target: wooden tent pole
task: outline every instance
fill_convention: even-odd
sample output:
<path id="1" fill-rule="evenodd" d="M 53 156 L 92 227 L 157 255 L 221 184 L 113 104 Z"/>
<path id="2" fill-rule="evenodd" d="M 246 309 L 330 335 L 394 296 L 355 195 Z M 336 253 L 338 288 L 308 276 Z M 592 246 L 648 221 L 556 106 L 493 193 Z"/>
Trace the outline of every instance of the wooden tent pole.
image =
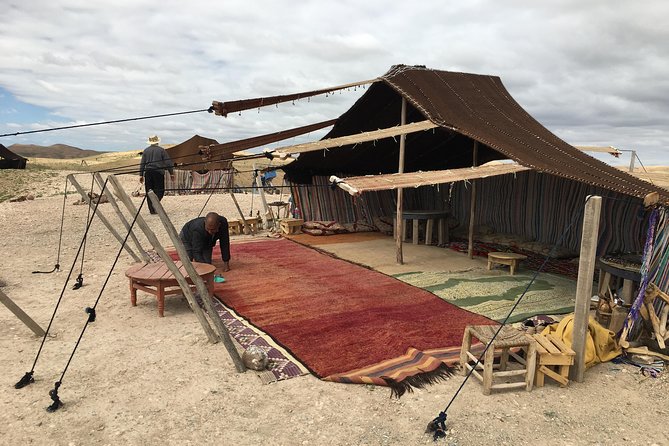
<path id="1" fill-rule="evenodd" d="M 272 211 L 269 207 L 266 200 L 264 189 L 260 180 L 257 168 L 255 163 L 253 164 L 254 174 L 254 184 L 258 190 L 259 194 L 263 207 L 263 214 L 261 218 L 264 221 L 266 229 L 269 229 L 269 218 L 267 217 L 268 213 L 272 219 L 272 224 L 275 225 L 274 218 Z"/>
<path id="2" fill-rule="evenodd" d="M 34 334 L 40 337 L 43 337 L 45 333 L 43 329 L 15 303 L 5 294 L 0 290 L 0 301 L 20 320 L 29 328 L 33 331 Z"/>
<path id="3" fill-rule="evenodd" d="M 126 231 L 130 231 L 130 236 L 132 239 L 140 254 L 145 262 L 149 262 L 151 259 L 141 245 L 136 235 L 132 229 L 130 224 L 125 217 L 121 211 L 111 190 L 110 189 L 106 195 L 110 204 L 117 214 L 122 223 L 126 229 Z M 104 185 L 104 181 L 99 173 L 95 171 L 94 176 L 100 188 L 102 189 Z"/>
<path id="4" fill-rule="evenodd" d="M 404 225 L 402 212 L 403 208 L 403 188 L 397 188 L 397 203 L 395 224 L 396 252 L 396 262 L 400 265 L 404 263 L 403 260 L 402 239 L 403 233 L 403 225 Z M 398 173 L 404 173 L 405 148 L 406 134 L 402 133 L 400 136 L 399 149 Z M 402 96 L 401 111 L 401 121 L 400 125 L 406 125 L 406 99 Z"/>
<path id="5" fill-rule="evenodd" d="M 214 324 L 217 332 L 232 360 L 238 372 L 243 373 L 246 369 L 236 348 L 234 345 L 226 328 L 218 315 L 211 302 L 211 297 L 208 288 L 192 264 L 185 247 L 172 223 L 154 192 L 150 190 L 146 197 L 151 200 L 153 207 L 157 212 L 171 240 L 188 275 L 194 283 L 203 303 L 205 308 Z"/>
<path id="6" fill-rule="evenodd" d="M 137 215 L 136 222 L 160 257 L 165 262 L 166 266 L 174 276 L 188 301 L 210 342 L 215 343 L 219 341 L 218 337 L 209 324 L 202 310 L 197 303 L 190 287 L 185 278 L 158 240 L 156 236 L 147 224 L 141 215 Z M 132 215 L 137 214 L 137 209 L 121 186 L 114 175 L 109 175 L 108 179 L 115 191 L 117 195 Z"/>
<path id="7" fill-rule="evenodd" d="M 240 215 L 245 231 L 255 235 L 255 231 L 247 222 L 240 207 L 236 198 L 233 192 L 231 191 L 230 190 L 230 194 L 235 205 Z"/>
<path id="8" fill-rule="evenodd" d="M 469 223 L 468 244 L 468 255 L 471 260 L 473 257 L 473 249 L 474 227 L 475 220 L 476 200 L 476 195 L 478 179 L 473 179 L 471 188 L 470 211 L 470 219 Z M 477 167 L 478 163 L 478 141 L 474 140 L 473 151 L 473 167 Z"/>
<path id="9" fill-rule="evenodd" d="M 574 365 L 570 370 L 570 377 L 577 382 L 583 382 L 586 366 L 585 361 L 586 339 L 588 328 L 590 301 L 592 294 L 592 289 L 596 257 L 602 199 L 598 196 L 590 196 L 585 205 L 579 262 L 573 329 L 572 348 L 575 352 Z"/>
<path id="10" fill-rule="evenodd" d="M 126 251 L 131 255 L 135 262 L 140 262 L 141 260 L 139 256 L 135 253 L 111 224 L 102 213 L 98 206 L 96 214 L 100 220 L 121 244 Z M 86 203 L 92 208 L 96 207 L 93 202 L 75 178 L 73 174 L 69 174 L 67 178 L 70 182 L 80 194 L 85 203 Z"/>

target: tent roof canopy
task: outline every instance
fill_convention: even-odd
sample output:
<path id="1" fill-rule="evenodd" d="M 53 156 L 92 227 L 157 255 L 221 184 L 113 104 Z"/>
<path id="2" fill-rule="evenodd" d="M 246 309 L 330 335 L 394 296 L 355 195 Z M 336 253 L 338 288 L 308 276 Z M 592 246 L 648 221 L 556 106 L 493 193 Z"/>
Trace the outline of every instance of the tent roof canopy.
<path id="1" fill-rule="evenodd" d="M 652 192 L 658 192 L 662 203 L 669 203 L 669 192 L 638 179 L 590 156 L 561 140 L 528 114 L 511 96 L 498 77 L 493 76 L 433 70 L 420 66 L 397 65 L 373 84 L 357 102 L 339 118 L 333 128 L 323 139 L 336 138 L 395 126 L 399 123 L 402 98 L 407 99 L 407 123 L 428 120 L 441 127 L 433 131 L 417 132 L 406 136 L 405 172 L 454 169 L 472 166 L 473 141 L 479 141 L 478 158 L 479 165 L 497 159 L 510 159 L 528 168 L 641 198 Z M 295 182 L 310 182 L 312 175 L 342 174 L 349 176 L 396 173 L 398 164 L 399 145 L 392 137 L 369 142 L 346 145 L 336 150 L 304 153 L 294 162 L 284 167 L 288 178 Z"/>

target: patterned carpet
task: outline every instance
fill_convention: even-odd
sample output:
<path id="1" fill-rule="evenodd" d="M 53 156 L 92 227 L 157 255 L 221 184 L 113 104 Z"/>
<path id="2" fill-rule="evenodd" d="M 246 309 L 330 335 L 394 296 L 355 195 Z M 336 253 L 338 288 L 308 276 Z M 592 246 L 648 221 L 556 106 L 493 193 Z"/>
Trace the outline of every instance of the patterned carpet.
<path id="1" fill-rule="evenodd" d="M 411 272 L 394 275 L 400 280 L 433 293 L 446 301 L 462 308 L 501 322 L 525 290 L 534 273 L 522 273 L 514 275 L 487 275 L 455 274 L 443 272 Z M 517 322 L 538 314 L 562 314 L 572 312 L 574 307 L 576 290 L 576 281 L 554 274 L 540 273 L 511 317 L 508 322 Z"/>
<path id="2" fill-rule="evenodd" d="M 365 367 L 403 355 L 411 348 L 422 351 L 433 349 L 461 346 L 463 328 L 468 324 L 494 324 L 491 320 L 452 305 L 424 290 L 409 285 L 389 276 L 323 254 L 288 240 L 281 239 L 233 244 L 231 270 L 225 274 L 226 282 L 215 284 L 215 291 L 228 307 L 260 329 L 302 362 L 308 369 L 321 378 Z"/>
<path id="3" fill-rule="evenodd" d="M 546 256 L 512 246 L 478 241 L 475 240 L 473 244 L 473 255 L 487 257 L 488 253 L 493 252 L 513 252 L 527 256 L 527 259 L 523 261 L 522 267 L 535 271 L 539 269 L 544 263 Z M 578 264 L 569 259 L 559 259 L 551 258 L 546 263 L 542 272 L 557 274 L 574 279 L 578 277 Z M 459 252 L 468 252 L 468 241 L 461 239 L 453 239 L 448 245 L 449 248 Z"/>
<path id="4" fill-rule="evenodd" d="M 265 384 L 308 374 L 308 370 L 268 336 L 258 329 L 245 321 L 233 311 L 225 306 L 217 299 L 212 299 L 212 303 L 220 318 L 228 330 L 240 355 L 251 346 L 255 346 L 259 347 L 266 352 L 269 360 L 267 370 L 261 372 L 257 372 L 263 383 Z"/>

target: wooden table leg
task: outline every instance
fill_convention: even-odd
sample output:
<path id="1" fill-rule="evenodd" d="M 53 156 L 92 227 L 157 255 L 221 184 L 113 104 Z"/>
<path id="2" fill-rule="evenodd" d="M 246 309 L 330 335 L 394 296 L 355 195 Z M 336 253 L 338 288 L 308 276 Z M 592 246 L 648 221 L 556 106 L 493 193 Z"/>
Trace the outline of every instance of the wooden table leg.
<path id="1" fill-rule="evenodd" d="M 466 365 L 469 360 L 467 353 L 471 347 L 471 336 L 468 325 L 464 331 L 463 340 L 460 355 L 460 370 L 463 375 L 467 375 L 468 371 Z"/>
<path id="2" fill-rule="evenodd" d="M 165 295 L 164 285 L 160 282 L 157 286 L 157 291 L 158 309 L 159 315 L 160 317 L 164 317 Z"/>
<path id="3" fill-rule="evenodd" d="M 432 243 L 432 236 L 434 223 L 434 219 L 428 219 L 426 223 L 425 244 L 427 245 L 431 245 Z"/>
<path id="4" fill-rule="evenodd" d="M 130 293 L 131 305 L 136 307 L 137 303 L 137 294 L 135 286 L 134 288 L 134 283 L 133 279 L 129 279 L 130 287 Z"/>
<path id="5" fill-rule="evenodd" d="M 446 241 L 447 243 L 446 228 L 446 219 L 442 218 L 441 217 L 438 221 L 438 243 L 441 247 L 445 242 Z"/>
<path id="6" fill-rule="evenodd" d="M 419 232 L 418 234 L 419 226 L 419 219 L 413 219 L 413 245 L 417 245 L 419 241 Z"/>
<path id="7" fill-rule="evenodd" d="M 408 240 L 407 233 L 407 225 L 406 220 L 402 219 L 402 239 L 403 241 L 407 241 Z"/>
<path id="8" fill-rule="evenodd" d="M 518 265 L 518 261 L 516 260 L 512 260 L 510 263 L 510 274 L 511 276 L 515 275 L 515 271 Z"/>
<path id="9" fill-rule="evenodd" d="M 537 354 L 536 341 L 533 341 L 528 348 L 528 352 L 526 360 L 526 390 L 531 391 L 533 387 L 535 375 L 536 367 L 536 358 Z"/>
<path id="10" fill-rule="evenodd" d="M 490 395 L 493 381 L 493 374 L 494 352 L 495 349 L 493 345 L 491 345 L 486 352 L 483 367 L 483 395 Z"/>

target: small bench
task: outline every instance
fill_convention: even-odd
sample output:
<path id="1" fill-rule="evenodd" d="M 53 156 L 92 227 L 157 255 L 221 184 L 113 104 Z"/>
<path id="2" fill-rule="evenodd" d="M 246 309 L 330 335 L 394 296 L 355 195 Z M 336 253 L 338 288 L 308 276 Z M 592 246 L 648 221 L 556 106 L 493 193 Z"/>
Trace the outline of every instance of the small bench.
<path id="1" fill-rule="evenodd" d="M 280 228 L 282 234 L 295 234 L 301 232 L 302 226 L 305 220 L 294 218 L 284 218 L 279 220 Z"/>
<path id="2" fill-rule="evenodd" d="M 239 220 L 228 220 L 229 234 L 232 235 L 240 235 L 242 232 L 242 228 L 243 226 Z"/>
<path id="3" fill-rule="evenodd" d="M 487 269 L 491 270 L 494 264 L 498 264 L 510 266 L 510 275 L 514 275 L 516 270 L 518 267 L 520 262 L 528 258 L 527 256 L 520 254 L 508 252 L 490 252 L 488 255 L 488 260 Z"/>
<path id="4" fill-rule="evenodd" d="M 533 337 L 537 342 L 537 365 L 535 381 L 537 387 L 543 387 L 546 375 L 559 383 L 561 387 L 566 387 L 569 382 L 569 369 L 574 363 L 575 352 L 560 339 L 552 334 L 545 335 L 539 334 L 534 334 Z"/>

